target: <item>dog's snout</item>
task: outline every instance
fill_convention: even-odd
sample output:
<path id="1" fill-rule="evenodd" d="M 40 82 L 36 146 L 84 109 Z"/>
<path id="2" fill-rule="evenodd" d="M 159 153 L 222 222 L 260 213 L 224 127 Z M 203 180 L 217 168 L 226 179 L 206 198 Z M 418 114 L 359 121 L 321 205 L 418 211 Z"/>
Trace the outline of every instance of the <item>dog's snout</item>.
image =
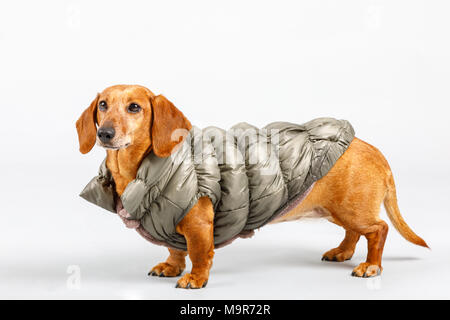
<path id="1" fill-rule="evenodd" d="M 112 127 L 103 127 L 98 130 L 97 134 L 100 140 L 104 143 L 108 143 L 114 138 L 115 134 L 115 129 Z"/>

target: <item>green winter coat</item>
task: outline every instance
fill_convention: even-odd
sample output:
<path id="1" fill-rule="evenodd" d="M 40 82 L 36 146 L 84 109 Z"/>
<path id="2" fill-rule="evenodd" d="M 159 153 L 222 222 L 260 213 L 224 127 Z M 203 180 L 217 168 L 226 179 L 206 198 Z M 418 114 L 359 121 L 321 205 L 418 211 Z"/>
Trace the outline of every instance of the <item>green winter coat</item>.
<path id="1" fill-rule="evenodd" d="M 144 159 L 137 173 L 136 179 L 129 183 L 121 197 L 122 205 L 130 215 L 130 219 L 140 221 L 140 233 L 149 240 L 176 249 L 186 250 L 186 239 L 175 231 L 177 225 L 202 196 L 210 197 L 215 209 L 214 232 L 214 240 L 216 247 L 223 246 L 238 237 L 245 237 L 285 212 L 304 198 L 315 182 L 327 174 L 338 159 L 346 150 L 354 137 L 354 130 L 348 121 L 328 118 L 319 118 L 301 125 L 283 122 L 270 123 L 262 130 L 245 123 L 238 124 L 228 131 L 213 127 L 209 127 L 203 130 L 193 127 L 180 148 L 169 157 L 160 159 L 152 152 Z M 116 212 L 116 197 L 111 174 L 103 161 L 99 174 L 82 190 L 81 197 L 111 212 Z"/>

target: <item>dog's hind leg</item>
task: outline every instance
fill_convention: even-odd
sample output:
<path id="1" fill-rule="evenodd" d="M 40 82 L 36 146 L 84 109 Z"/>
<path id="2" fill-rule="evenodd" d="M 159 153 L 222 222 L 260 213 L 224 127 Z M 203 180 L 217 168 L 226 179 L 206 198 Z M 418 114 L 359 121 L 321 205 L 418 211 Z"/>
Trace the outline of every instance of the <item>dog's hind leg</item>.
<path id="1" fill-rule="evenodd" d="M 329 261 L 342 262 L 346 260 L 350 260 L 354 253 L 356 245 L 360 237 L 360 234 L 356 232 L 350 230 L 346 230 L 345 238 L 338 247 L 330 250 L 325 253 L 322 258 L 323 261 Z"/>
<path id="2" fill-rule="evenodd" d="M 173 249 L 169 249 L 169 256 L 165 262 L 159 264 L 152 268 L 148 275 L 154 276 L 165 277 L 177 277 L 182 273 L 186 266 L 185 262 L 185 258 L 188 252 L 184 251 L 178 250 Z"/>
<path id="3" fill-rule="evenodd" d="M 361 277 L 372 277 L 381 274 L 382 270 L 381 262 L 384 246 L 388 231 L 388 227 L 387 223 L 381 220 L 368 228 L 364 235 L 368 242 L 368 253 L 367 257 L 366 262 L 360 264 L 352 271 L 352 276 Z"/>
<path id="4" fill-rule="evenodd" d="M 379 216 L 381 205 L 387 194 L 389 178 L 392 175 L 388 164 L 384 157 L 377 149 L 356 138 L 347 151 L 337 162 L 327 175 L 317 182 L 311 194 L 319 187 L 320 197 L 316 196 L 316 205 L 327 209 L 331 216 L 331 221 L 350 231 L 346 233 L 346 238 L 339 247 L 326 253 L 323 258 L 333 260 L 336 255 L 336 260 L 351 257 L 356 243 L 360 235 L 365 236 L 368 242 L 368 253 L 366 262 L 362 263 L 354 269 L 352 275 L 360 277 L 369 277 L 378 275 L 382 272 L 381 262 L 384 245 L 388 231 L 388 226 Z M 347 253 L 337 256 L 343 248 L 347 249 Z"/>

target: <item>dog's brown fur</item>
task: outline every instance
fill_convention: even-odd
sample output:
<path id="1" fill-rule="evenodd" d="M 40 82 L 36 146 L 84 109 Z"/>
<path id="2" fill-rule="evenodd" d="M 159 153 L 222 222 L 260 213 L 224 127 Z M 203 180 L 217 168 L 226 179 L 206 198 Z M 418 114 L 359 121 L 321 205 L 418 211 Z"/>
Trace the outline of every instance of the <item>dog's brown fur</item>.
<path id="1" fill-rule="evenodd" d="M 354 269 L 352 275 L 360 277 L 370 277 L 381 273 L 382 254 L 389 226 L 379 218 L 380 207 L 383 202 L 389 217 L 396 228 L 405 239 L 420 246 L 428 247 L 426 243 L 411 230 L 401 216 L 397 204 L 395 184 L 388 162 L 376 148 L 355 137 L 345 153 L 336 163 L 327 175 L 317 182 L 311 192 L 299 206 L 272 223 L 294 220 L 311 215 L 325 218 L 347 230 L 345 238 L 338 247 L 323 254 L 323 260 L 340 262 L 351 258 L 361 234 L 368 240 L 368 253 L 366 262 L 362 263 Z M 127 186 L 135 177 L 142 160 L 151 150 L 161 157 L 169 156 L 191 128 L 191 124 L 179 110 L 163 96 L 156 96 L 147 88 L 140 86 L 117 85 L 106 89 L 96 97 L 77 122 L 77 127 L 81 153 L 88 153 L 96 143 L 96 126 L 113 125 L 117 133 L 110 147 L 121 148 L 117 150 L 107 150 L 107 166 L 112 173 L 117 194 L 121 195 Z M 213 230 L 214 214 L 213 206 L 209 198 L 203 196 L 179 224 L 175 230 L 186 237 L 188 252 L 169 249 L 170 254 L 166 262 L 156 265 L 148 274 L 169 277 L 179 276 L 185 267 L 185 258 L 188 253 L 192 263 L 192 270 L 179 279 L 176 287 L 187 288 L 200 288 L 205 286 L 208 280 L 214 254 Z M 133 102 L 141 106 L 142 110 L 137 114 L 126 113 L 126 107 Z M 98 110 L 99 101 L 105 101 L 109 108 L 105 111 Z M 172 133 L 178 129 L 182 129 L 175 142 Z M 122 146 L 128 141 L 127 148 Z"/>

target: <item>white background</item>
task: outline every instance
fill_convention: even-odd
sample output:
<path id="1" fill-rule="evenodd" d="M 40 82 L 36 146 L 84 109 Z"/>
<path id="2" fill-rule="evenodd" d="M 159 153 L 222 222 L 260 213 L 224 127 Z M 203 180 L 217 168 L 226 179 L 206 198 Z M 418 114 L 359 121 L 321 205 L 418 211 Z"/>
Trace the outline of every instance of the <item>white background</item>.
<path id="1" fill-rule="evenodd" d="M 2 200 L 0 227 L 0 298 L 116 298 L 171 299 L 258 298 L 287 299 L 318 298 L 450 298 L 449 208 L 449 117 L 450 55 L 448 1 L 316 1 L 3 1 L 0 5 L 0 134 L 2 146 L 0 161 L 0 196 Z M 165 95 L 198 127 L 213 125 L 225 128 L 243 120 L 261 127 L 271 121 L 305 122 L 319 116 L 329 116 L 351 120 L 360 138 L 378 147 L 389 160 L 396 179 L 401 210 L 409 225 L 430 244 L 432 252 L 408 243 L 391 227 L 385 249 L 383 277 L 368 280 L 350 277 L 351 269 L 366 258 L 366 240 L 361 239 L 353 260 L 340 264 L 320 262 L 321 254 L 342 241 L 343 230 L 327 222 L 297 222 L 264 227 L 252 240 L 238 240 L 233 245 L 217 251 L 208 287 L 204 290 L 175 290 L 176 279 L 147 278 L 147 273 L 152 266 L 166 258 L 166 249 L 149 244 L 132 231 L 125 229 L 118 218 L 78 198 L 78 193 L 96 173 L 105 152 L 97 148 L 84 157 L 79 152 L 74 122 L 100 90 L 118 83 L 140 84 Z M 68 269 L 81 271 L 80 289 L 73 288 Z"/>

